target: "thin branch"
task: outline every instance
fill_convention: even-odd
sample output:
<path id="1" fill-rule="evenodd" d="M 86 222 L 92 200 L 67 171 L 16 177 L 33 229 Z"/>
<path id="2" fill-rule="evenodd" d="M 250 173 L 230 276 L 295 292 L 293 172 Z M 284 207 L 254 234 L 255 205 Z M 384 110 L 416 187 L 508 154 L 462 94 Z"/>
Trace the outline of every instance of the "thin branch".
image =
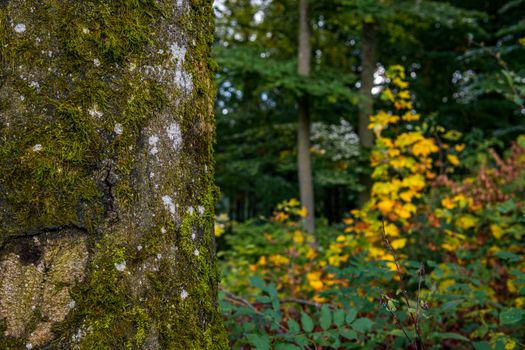
<path id="1" fill-rule="evenodd" d="M 414 316 L 409 310 L 410 309 L 410 305 L 407 292 L 403 287 L 401 293 L 404 301 L 408 309 L 408 313 L 415 327 L 416 338 L 415 343 L 417 349 L 420 350 L 424 349 L 424 347 L 419 329 L 419 319 L 418 315 Z M 385 222 L 384 217 L 381 216 L 382 228 L 381 233 L 383 242 L 393 257 L 395 266 L 400 279 L 400 283 L 402 283 L 403 274 L 396 252 L 390 243 L 386 235 Z M 419 290 L 418 292 L 418 306 L 419 304 Z M 419 289 L 421 282 L 420 280 Z"/>

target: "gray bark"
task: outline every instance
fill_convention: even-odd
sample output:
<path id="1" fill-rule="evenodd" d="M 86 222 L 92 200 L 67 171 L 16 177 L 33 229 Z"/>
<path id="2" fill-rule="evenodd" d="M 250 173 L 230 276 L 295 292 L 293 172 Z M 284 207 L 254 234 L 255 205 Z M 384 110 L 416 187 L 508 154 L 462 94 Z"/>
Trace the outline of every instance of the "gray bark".
<path id="1" fill-rule="evenodd" d="M 298 131 L 297 135 L 298 159 L 298 175 L 300 191 L 300 199 L 301 203 L 307 210 L 305 225 L 306 230 L 311 233 L 315 231 L 315 224 L 314 220 L 315 216 L 314 197 L 312 173 L 310 149 L 310 121 L 309 100 L 308 95 L 302 95 L 298 101 Z M 311 67 L 311 54 L 310 29 L 308 21 L 308 0 L 299 0 L 299 38 L 298 61 L 298 74 L 304 76 L 309 76 Z"/>
<path id="2" fill-rule="evenodd" d="M 377 68 L 376 61 L 376 31 L 375 24 L 371 23 L 363 23 L 361 35 L 361 82 L 359 108 L 359 126 L 358 130 L 361 146 L 365 149 L 369 149 L 373 146 L 374 140 L 372 131 L 368 127 L 370 122 L 369 118 L 373 113 L 373 96 L 371 92 L 374 85 L 374 74 Z M 359 205 L 362 206 L 370 197 L 370 191 L 372 182 L 369 176 L 363 175 L 361 178 L 361 184 L 366 188 L 359 194 Z"/>

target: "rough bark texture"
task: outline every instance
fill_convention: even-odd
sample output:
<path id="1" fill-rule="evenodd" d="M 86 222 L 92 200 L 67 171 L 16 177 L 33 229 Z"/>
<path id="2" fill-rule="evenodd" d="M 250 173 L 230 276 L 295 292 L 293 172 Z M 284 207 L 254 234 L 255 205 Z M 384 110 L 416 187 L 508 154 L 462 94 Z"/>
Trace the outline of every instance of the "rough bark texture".
<path id="1" fill-rule="evenodd" d="M 227 345 L 216 298 L 218 281 L 212 231 L 216 192 L 213 180 L 213 160 L 212 145 L 214 133 L 212 71 L 209 58 L 213 37 L 211 0 L 125 0 L 113 1 L 39 0 L 0 1 L 0 209 L 0 343 L 2 348 L 91 349 L 226 349 Z"/>
<path id="2" fill-rule="evenodd" d="M 375 24 L 371 23 L 363 23 L 361 37 L 361 80 L 359 110 L 359 134 L 361 146 L 366 149 L 370 149 L 373 145 L 373 132 L 368 128 L 369 122 L 369 118 L 373 113 L 373 97 L 371 91 L 374 85 L 374 75 L 376 68 L 376 59 L 375 55 L 376 47 L 376 31 Z M 362 206 L 370 198 L 371 178 L 365 175 L 361 177 L 361 184 L 365 186 L 365 190 L 360 193 L 359 200 L 359 205 Z"/>
<path id="3" fill-rule="evenodd" d="M 313 186 L 311 162 L 310 149 L 310 124 L 309 99 L 306 94 L 298 99 L 298 107 L 299 111 L 298 116 L 298 174 L 301 204 L 307 209 L 306 224 L 306 230 L 310 233 L 314 231 L 315 227 L 314 219 L 315 215 Z M 298 71 L 299 75 L 306 76 L 310 76 L 311 58 L 310 27 L 308 21 L 308 0 L 300 0 L 299 5 L 299 38 L 298 61 Z"/>

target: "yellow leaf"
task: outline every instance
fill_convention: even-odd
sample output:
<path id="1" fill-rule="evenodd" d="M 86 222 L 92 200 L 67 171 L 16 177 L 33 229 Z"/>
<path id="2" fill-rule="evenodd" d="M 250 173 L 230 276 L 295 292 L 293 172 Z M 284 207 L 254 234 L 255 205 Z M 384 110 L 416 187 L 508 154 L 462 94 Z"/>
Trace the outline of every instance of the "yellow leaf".
<path id="1" fill-rule="evenodd" d="M 394 240 L 391 243 L 392 248 L 396 249 L 400 249 L 404 247 L 405 247 L 407 240 L 406 238 L 402 238 Z"/>
<path id="2" fill-rule="evenodd" d="M 452 154 L 448 154 L 447 157 L 448 161 L 453 165 L 456 166 L 460 164 L 460 162 L 457 156 Z"/>
<path id="3" fill-rule="evenodd" d="M 490 227 L 491 232 L 493 236 L 497 239 L 500 239 L 503 234 L 504 233 L 502 228 L 500 226 L 493 224 L 491 224 Z"/>
<path id="4" fill-rule="evenodd" d="M 388 88 L 384 90 L 383 93 L 384 98 L 388 99 L 389 101 L 394 102 L 395 98 L 393 92 Z"/>
<path id="5" fill-rule="evenodd" d="M 306 207 L 303 207 L 299 210 L 298 210 L 297 214 L 302 217 L 306 217 L 307 213 L 307 211 Z"/>
<path id="6" fill-rule="evenodd" d="M 296 232 L 295 230 L 293 237 L 293 241 L 298 244 L 300 244 L 304 242 L 304 237 L 301 231 L 297 230 Z"/>
<path id="7" fill-rule="evenodd" d="M 398 227 L 395 225 L 391 223 L 385 226 L 385 230 L 386 234 L 390 236 L 395 237 L 399 236 L 400 233 Z"/>
<path id="8" fill-rule="evenodd" d="M 352 225 L 354 223 L 354 219 L 352 218 L 347 218 L 343 219 L 344 224 L 347 225 Z"/>
<path id="9" fill-rule="evenodd" d="M 385 199 L 381 201 L 380 201 L 377 206 L 380 211 L 384 214 L 390 213 L 396 202 L 389 199 Z"/>
<path id="10" fill-rule="evenodd" d="M 406 121 L 410 122 L 411 121 L 418 121 L 420 119 L 420 115 L 419 114 L 415 114 L 411 112 L 406 112 L 402 117 L 403 120 Z"/>
<path id="11" fill-rule="evenodd" d="M 441 202 L 442 206 L 449 210 L 454 208 L 456 205 L 454 201 L 449 197 L 445 197 Z"/>
<path id="12" fill-rule="evenodd" d="M 300 203 L 297 199 L 293 198 L 288 201 L 287 205 L 291 207 L 299 206 L 300 204 Z"/>
<path id="13" fill-rule="evenodd" d="M 394 144 L 398 147 L 405 147 L 424 139 L 423 135 L 418 131 L 414 131 L 416 132 L 408 132 L 400 134 L 396 139 Z"/>
<path id="14" fill-rule="evenodd" d="M 425 186 L 425 179 L 422 175 L 418 174 L 417 174 L 409 176 L 404 179 L 403 178 L 402 185 L 405 187 L 407 187 L 414 191 L 418 191 L 422 190 Z"/>
<path id="15" fill-rule="evenodd" d="M 513 280 L 509 279 L 508 278 L 506 285 L 507 283 L 507 288 L 509 292 L 514 293 L 518 290 L 517 289 L 515 284 Z"/>
<path id="16" fill-rule="evenodd" d="M 477 220 L 474 216 L 470 215 L 465 215 L 461 216 L 456 220 L 455 224 L 459 227 L 463 229 L 469 229 L 475 226 L 477 222 Z"/>
<path id="17" fill-rule="evenodd" d="M 314 290 L 318 291 L 323 289 L 323 283 L 321 280 L 320 272 L 309 272 L 311 273 L 307 273 L 307 279 L 310 285 Z"/>
<path id="18" fill-rule="evenodd" d="M 448 251 L 454 251 L 458 248 L 457 247 L 449 243 L 445 243 L 441 245 L 442 248 Z"/>
<path id="19" fill-rule="evenodd" d="M 409 84 L 406 82 L 402 80 L 398 77 L 397 77 L 393 79 L 393 84 L 400 88 L 404 89 L 408 87 Z"/>
<path id="20" fill-rule="evenodd" d="M 415 144 L 412 148 L 412 153 L 416 156 L 428 156 L 429 154 L 438 152 L 439 150 L 433 139 L 423 139 Z"/>
<path id="21" fill-rule="evenodd" d="M 465 148 L 465 144 L 459 144 L 455 146 L 454 145 L 454 149 L 458 152 L 460 152 Z"/>
<path id="22" fill-rule="evenodd" d="M 406 202 L 410 202 L 415 195 L 416 197 L 416 192 L 410 190 L 408 191 L 403 192 L 400 194 L 400 198 Z"/>
<path id="23" fill-rule="evenodd" d="M 410 95 L 409 91 L 405 90 L 398 92 L 398 97 L 402 99 L 410 99 Z"/>

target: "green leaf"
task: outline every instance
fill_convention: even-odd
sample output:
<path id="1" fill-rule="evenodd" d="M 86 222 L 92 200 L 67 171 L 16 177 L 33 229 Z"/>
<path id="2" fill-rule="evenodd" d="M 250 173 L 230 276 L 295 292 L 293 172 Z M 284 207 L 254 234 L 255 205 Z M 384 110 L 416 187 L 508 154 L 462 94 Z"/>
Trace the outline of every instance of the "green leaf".
<path id="1" fill-rule="evenodd" d="M 323 305 L 323 307 L 321 309 L 320 323 L 323 330 L 327 330 L 331 325 L 332 321 L 332 314 L 328 306 L 327 305 Z"/>
<path id="2" fill-rule="evenodd" d="M 346 317 L 346 322 L 349 326 L 354 321 L 357 315 L 357 310 L 352 308 L 348 310 Z"/>
<path id="3" fill-rule="evenodd" d="M 516 209 L 516 205 L 514 201 L 512 199 L 505 202 L 498 204 L 496 207 L 497 210 L 502 213 L 507 213 L 515 209 Z"/>
<path id="4" fill-rule="evenodd" d="M 255 346 L 255 350 L 269 350 L 270 348 L 270 338 L 265 334 L 259 335 L 261 334 L 247 334 L 247 339 L 251 345 Z"/>
<path id="5" fill-rule="evenodd" d="M 338 309 L 333 312 L 333 316 L 334 322 L 337 327 L 341 327 L 344 323 L 345 319 L 345 314 L 343 310 L 339 309 Z"/>
<path id="6" fill-rule="evenodd" d="M 265 290 L 266 288 L 266 284 L 262 278 L 255 276 L 250 278 L 250 281 L 253 286 L 261 290 Z"/>
<path id="7" fill-rule="evenodd" d="M 303 330 L 308 333 L 312 332 L 314 325 L 312 318 L 307 314 L 303 312 L 301 314 L 301 322 Z"/>
<path id="8" fill-rule="evenodd" d="M 432 338 L 445 339 L 452 339 L 465 341 L 469 342 L 470 340 L 464 336 L 460 334 L 456 333 L 448 332 L 442 332 L 444 333 L 438 332 L 434 332 L 436 333 L 432 333 L 431 336 Z"/>
<path id="9" fill-rule="evenodd" d="M 288 343 L 279 343 L 275 345 L 275 350 L 300 350 L 300 348 L 296 345 Z"/>
<path id="10" fill-rule="evenodd" d="M 356 320 L 352 323 L 351 327 L 358 332 L 363 333 L 365 333 L 371 329 L 374 322 L 368 318 L 364 317 L 365 318 L 360 318 Z"/>
<path id="11" fill-rule="evenodd" d="M 357 334 L 354 330 L 348 329 L 342 329 L 344 330 L 340 330 L 340 334 L 345 338 L 351 340 L 357 339 Z"/>
<path id="12" fill-rule="evenodd" d="M 494 254 L 497 257 L 502 259 L 507 260 L 510 262 L 517 262 L 521 261 L 521 258 L 517 255 L 513 253 L 505 251 L 499 251 Z"/>
<path id="13" fill-rule="evenodd" d="M 502 325 L 511 325 L 517 323 L 522 319 L 525 314 L 525 310 L 518 309 L 514 308 L 508 308 L 510 309 L 506 309 L 501 312 L 499 317 L 501 326 Z"/>
<path id="14" fill-rule="evenodd" d="M 446 303 L 445 303 L 438 308 L 438 313 L 442 313 L 449 310 L 455 310 L 457 306 L 458 306 L 464 302 L 464 300 L 454 300 Z"/>
<path id="15" fill-rule="evenodd" d="M 475 350 L 491 350 L 493 349 L 490 344 L 490 343 L 485 341 L 481 341 L 479 342 L 473 342 L 472 345 Z"/>
<path id="16" fill-rule="evenodd" d="M 522 147 L 525 147 L 525 135 L 519 135 L 517 139 L 517 143 Z"/>
<path id="17" fill-rule="evenodd" d="M 300 331 L 300 327 L 298 323 L 293 319 L 289 319 L 288 322 L 288 327 L 290 332 L 293 333 L 299 333 Z"/>

